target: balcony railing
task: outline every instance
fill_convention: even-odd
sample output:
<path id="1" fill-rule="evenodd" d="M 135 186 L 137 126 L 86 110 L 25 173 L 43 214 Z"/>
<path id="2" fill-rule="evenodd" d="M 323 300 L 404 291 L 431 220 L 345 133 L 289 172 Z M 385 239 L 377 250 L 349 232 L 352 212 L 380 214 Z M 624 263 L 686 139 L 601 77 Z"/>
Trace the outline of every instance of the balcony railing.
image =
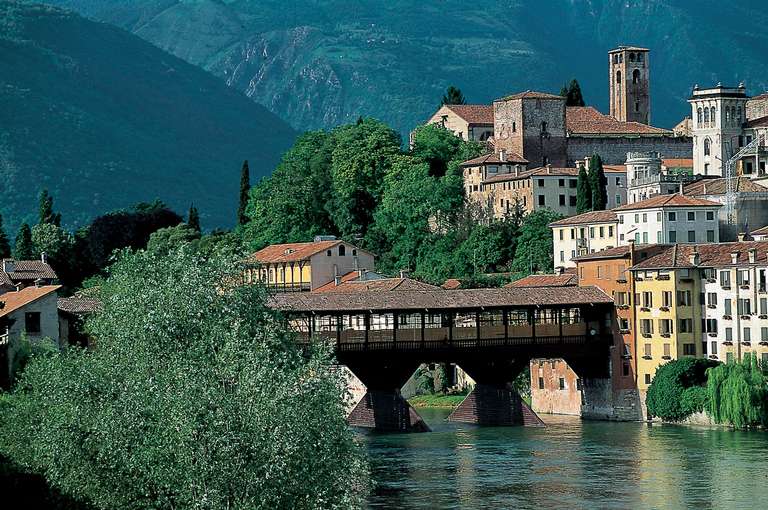
<path id="1" fill-rule="evenodd" d="M 630 185 L 633 186 L 639 186 L 663 183 L 684 183 L 693 181 L 696 178 L 692 175 L 684 174 L 658 174 L 650 176 L 632 179 Z"/>

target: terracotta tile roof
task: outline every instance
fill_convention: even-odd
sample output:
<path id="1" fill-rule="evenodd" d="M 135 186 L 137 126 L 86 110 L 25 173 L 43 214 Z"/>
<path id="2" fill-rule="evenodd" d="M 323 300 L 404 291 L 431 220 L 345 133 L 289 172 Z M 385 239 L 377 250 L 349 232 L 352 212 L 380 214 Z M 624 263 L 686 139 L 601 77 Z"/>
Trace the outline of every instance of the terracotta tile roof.
<path id="1" fill-rule="evenodd" d="M 768 225 L 765 226 L 751 232 L 750 234 L 753 235 L 768 235 Z"/>
<path id="2" fill-rule="evenodd" d="M 2 317 L 60 289 L 61 285 L 46 285 L 41 287 L 34 286 L 26 287 L 18 291 L 8 292 L 0 295 L 0 302 L 4 305 L 0 312 L 0 317 Z"/>
<path id="3" fill-rule="evenodd" d="M 565 101 L 565 97 L 558 95 L 528 90 L 526 91 L 506 96 L 501 99 L 502 100 L 527 99 L 553 99 Z"/>
<path id="4" fill-rule="evenodd" d="M 599 259 L 629 258 L 630 245 L 623 245 L 594 252 L 574 257 L 571 261 L 585 261 Z M 669 248 L 669 245 L 649 244 L 635 244 L 635 256 L 636 260 L 643 260 L 649 257 L 654 256 L 660 252 Z"/>
<path id="5" fill-rule="evenodd" d="M 460 164 L 463 166 L 479 166 L 487 164 L 502 164 L 499 152 L 492 152 L 466 161 Z M 528 160 L 517 154 L 510 151 L 506 151 L 506 158 L 503 163 L 512 163 L 527 164 Z"/>
<path id="6" fill-rule="evenodd" d="M 58 299 L 58 311 L 79 315 L 91 313 L 101 310 L 102 303 L 98 296 L 100 289 L 96 286 L 76 293 L 70 297 Z"/>
<path id="7" fill-rule="evenodd" d="M 442 284 L 442 288 L 446 290 L 452 290 L 459 289 L 462 285 L 462 284 L 461 280 L 451 278 L 453 279 L 448 279 Z"/>
<path id="8" fill-rule="evenodd" d="M 639 135 L 645 134 L 652 135 L 672 135 L 671 131 L 635 122 L 622 122 L 608 115 L 603 114 L 594 108 L 589 106 L 583 107 L 566 107 L 566 128 L 568 132 L 574 135 L 630 134 Z"/>
<path id="9" fill-rule="evenodd" d="M 280 311 L 294 311 L 298 312 L 315 311 L 319 312 L 384 310 L 469 309 L 478 309 L 482 307 L 578 305 L 593 304 L 609 304 L 613 302 L 611 298 L 596 287 L 523 288 L 461 289 L 447 291 L 443 289 L 424 291 L 393 291 L 342 293 L 329 292 L 321 293 L 277 293 L 271 296 L 268 301 L 269 306 Z"/>
<path id="10" fill-rule="evenodd" d="M 548 274 L 544 275 L 530 275 L 505 285 L 504 288 L 527 288 L 550 287 L 554 287 L 573 286 L 577 285 L 578 279 L 575 274 L 563 274 L 559 275 L 555 274 Z"/>
<path id="11" fill-rule="evenodd" d="M 435 286 L 409 278 L 379 278 L 381 279 L 363 280 L 358 280 L 354 279 L 343 281 L 337 286 L 334 282 L 330 282 L 313 291 L 315 293 L 351 293 L 370 292 L 393 291 L 418 291 L 437 290 L 440 288 Z"/>
<path id="12" fill-rule="evenodd" d="M 704 179 L 684 185 L 683 191 L 686 196 L 725 195 L 727 189 L 727 179 L 722 178 L 718 179 Z M 740 177 L 734 181 L 735 192 L 753 192 L 758 193 L 763 192 L 768 192 L 768 188 L 761 185 L 747 177 Z"/>
<path id="13" fill-rule="evenodd" d="M 636 264 L 632 269 L 682 268 L 705 267 L 746 266 L 755 265 L 768 265 L 768 241 L 746 241 L 742 242 L 695 244 L 682 244 L 670 245 L 667 249 L 656 255 Z M 694 251 L 699 253 L 699 265 L 691 264 L 690 256 Z M 755 264 L 749 262 L 749 249 L 755 249 L 757 253 Z M 736 264 L 733 263 L 731 253 L 738 253 Z"/>
<path id="14" fill-rule="evenodd" d="M 604 163 L 603 167 L 604 173 L 622 173 L 626 174 L 626 166 L 622 165 L 605 165 Z"/>
<path id="15" fill-rule="evenodd" d="M 247 260 L 248 262 L 263 263 L 270 263 L 293 262 L 307 260 L 312 256 L 334 247 L 342 242 L 341 240 L 334 240 L 332 241 L 327 241 L 296 243 L 290 243 L 271 245 L 264 248 L 251 255 Z"/>
<path id="16" fill-rule="evenodd" d="M 472 104 L 474 105 L 443 105 L 455 113 L 469 124 L 482 124 L 493 125 L 494 122 L 493 105 Z"/>
<path id="17" fill-rule="evenodd" d="M 668 168 L 693 168 L 694 163 L 692 158 L 669 158 L 667 159 L 662 159 L 662 165 Z"/>
<path id="18" fill-rule="evenodd" d="M 720 203 L 702 199 L 685 196 L 678 194 L 669 194 L 667 195 L 660 195 L 638 202 L 621 206 L 613 209 L 613 211 L 625 211 L 666 207 L 722 207 Z"/>
<path id="19" fill-rule="evenodd" d="M 562 219 L 549 224 L 550 227 L 572 225 L 588 224 L 597 223 L 617 222 L 618 220 L 616 213 L 611 210 L 603 210 L 599 211 L 592 211 Z"/>
<path id="20" fill-rule="evenodd" d="M 49 280 L 56 280 L 58 276 L 49 264 L 40 260 L 25 260 L 3 259 L 0 269 L 0 284 L 12 284 L 20 282 L 27 283 L 31 283 L 38 279 Z M 14 265 L 14 270 L 10 272 L 3 271 L 3 267 L 6 262 L 10 262 Z"/>

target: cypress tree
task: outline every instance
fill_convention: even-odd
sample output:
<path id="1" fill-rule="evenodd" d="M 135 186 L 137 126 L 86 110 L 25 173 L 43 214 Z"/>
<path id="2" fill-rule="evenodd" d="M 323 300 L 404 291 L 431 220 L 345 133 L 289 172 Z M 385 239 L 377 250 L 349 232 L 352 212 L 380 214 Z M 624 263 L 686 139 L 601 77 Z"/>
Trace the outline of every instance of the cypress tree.
<path id="1" fill-rule="evenodd" d="M 585 106 L 585 102 L 583 98 L 580 86 L 577 80 L 573 79 L 570 83 L 568 87 L 566 96 L 567 98 L 566 102 L 566 106 L 578 106 L 582 107 Z"/>
<path id="2" fill-rule="evenodd" d="M 2 217 L 0 214 L 0 259 L 7 258 L 11 257 L 11 248 L 9 240 L 3 227 L 2 221 Z"/>
<path id="3" fill-rule="evenodd" d="M 201 233 L 201 229 L 199 215 L 197 208 L 191 203 L 188 214 L 187 225 L 197 232 L 197 233 Z"/>
<path id="4" fill-rule="evenodd" d="M 53 199 L 46 188 L 40 192 L 39 199 L 39 224 L 53 224 L 60 227 L 60 221 L 61 219 L 60 214 L 54 213 L 53 208 Z"/>
<path id="5" fill-rule="evenodd" d="M 567 84 L 565 84 L 561 89 L 559 95 L 566 98 L 567 99 L 569 95 L 569 88 Z M 570 106 L 567 100 L 566 102 L 566 106 Z"/>
<path id="6" fill-rule="evenodd" d="M 245 225 L 249 220 L 246 211 L 248 203 L 250 187 L 249 165 L 247 160 L 245 160 L 241 170 L 240 189 L 238 214 L 237 221 L 238 225 Z"/>
<path id="7" fill-rule="evenodd" d="M 592 192 L 589 178 L 584 165 L 581 165 L 578 175 L 577 182 L 577 214 L 581 214 L 592 210 Z"/>
<path id="8" fill-rule="evenodd" d="M 451 85 L 447 88 L 446 92 L 443 96 L 441 101 L 441 105 L 461 105 L 466 104 L 466 100 L 461 90 Z"/>
<path id="9" fill-rule="evenodd" d="M 31 228 L 27 223 L 23 223 L 20 228 L 15 241 L 14 254 L 15 259 L 20 260 L 29 260 L 35 258 L 34 249 L 32 239 Z"/>
<path id="10" fill-rule="evenodd" d="M 598 154 L 594 154 L 589 161 L 589 175 L 590 187 L 592 195 L 592 210 L 605 210 L 607 203 L 607 180 L 605 176 L 602 161 Z"/>

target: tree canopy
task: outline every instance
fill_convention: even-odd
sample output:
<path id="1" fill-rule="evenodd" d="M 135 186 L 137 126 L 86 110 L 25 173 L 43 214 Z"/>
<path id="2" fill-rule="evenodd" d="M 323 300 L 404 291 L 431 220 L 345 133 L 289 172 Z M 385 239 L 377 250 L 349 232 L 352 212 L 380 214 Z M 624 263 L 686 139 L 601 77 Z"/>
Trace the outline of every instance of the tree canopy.
<path id="1" fill-rule="evenodd" d="M 541 208 L 528 214 L 521 226 L 517 247 L 512 265 L 513 270 L 524 272 L 550 272 L 554 270 L 553 249 L 553 240 L 549 224 L 564 217 L 548 208 Z"/>
<path id="2" fill-rule="evenodd" d="M 570 83 L 561 87 L 560 95 L 566 98 L 566 106 L 577 106 L 581 107 L 585 106 L 585 102 L 583 98 L 580 86 L 576 79 L 572 79 Z"/>
<path id="3" fill-rule="evenodd" d="M 165 256 L 150 252 L 122 253 L 100 288 L 104 309 L 87 321 L 87 329 L 100 347 L 88 352 L 75 348 L 30 360 L 15 391 L 6 401 L 0 419 L 4 432 L 0 441 L 0 450 L 25 469 L 44 474 L 51 485 L 68 495 L 103 509 L 193 508 L 298 508 L 302 509 L 349 508 L 362 506 L 368 485 L 363 458 L 345 421 L 343 375 L 333 368 L 329 351 L 321 345 L 301 353 L 274 313 L 264 306 L 264 292 L 258 285 L 223 289 L 221 285 L 240 274 L 232 259 L 216 256 L 202 258 L 183 246 Z"/>
<path id="4" fill-rule="evenodd" d="M 703 387 L 706 382 L 706 372 L 708 368 L 716 366 L 718 362 L 706 359 L 682 358 L 664 364 L 658 367 L 655 375 L 646 395 L 646 401 L 648 412 L 651 416 L 656 416 L 666 420 L 675 421 L 682 420 L 693 412 L 702 411 L 705 404 L 701 399 Z"/>
<path id="5" fill-rule="evenodd" d="M 747 353 L 741 362 L 735 361 L 713 367 L 707 371 L 707 381 L 708 403 L 707 410 L 716 423 L 723 423 L 739 428 L 759 425 L 768 426 L 768 383 L 764 369 L 760 367 L 755 353 Z"/>
<path id="6" fill-rule="evenodd" d="M 11 248 L 9 240 L 3 226 L 3 220 L 0 214 L 0 259 L 7 258 L 11 257 Z"/>
<path id="7" fill-rule="evenodd" d="M 20 228 L 15 240 L 14 251 L 13 256 L 18 260 L 29 260 L 35 258 L 35 254 L 34 245 L 32 241 L 32 234 L 30 226 L 26 223 L 23 223 Z"/>
<path id="8" fill-rule="evenodd" d="M 466 104 L 466 100 L 461 90 L 451 84 L 447 89 L 441 100 L 441 105 L 459 105 Z"/>
<path id="9" fill-rule="evenodd" d="M 579 169 L 577 180 L 577 202 L 576 206 L 577 210 L 577 214 L 582 214 L 592 210 L 592 192 L 589 177 L 586 169 L 584 165 L 581 165 Z"/>
<path id="10" fill-rule="evenodd" d="M 249 219 L 247 213 L 247 208 L 250 190 L 250 173 L 248 161 L 246 159 L 243 163 L 241 170 L 239 197 L 239 202 L 237 214 L 237 225 L 241 226 L 247 223 Z"/>
<path id="11" fill-rule="evenodd" d="M 590 157 L 589 164 L 589 176 L 590 188 L 592 196 L 591 201 L 591 206 L 593 211 L 605 210 L 607 203 L 607 180 L 604 172 L 602 160 L 598 154 L 595 154 Z"/>

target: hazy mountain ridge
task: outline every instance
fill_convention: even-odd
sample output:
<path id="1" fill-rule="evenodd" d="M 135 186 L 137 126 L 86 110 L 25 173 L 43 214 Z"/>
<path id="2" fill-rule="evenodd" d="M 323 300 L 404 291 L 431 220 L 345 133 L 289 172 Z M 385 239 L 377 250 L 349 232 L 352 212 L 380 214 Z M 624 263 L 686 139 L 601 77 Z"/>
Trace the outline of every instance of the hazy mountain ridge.
<path id="1" fill-rule="evenodd" d="M 509 92 L 530 88 L 558 91 L 563 82 L 577 76 L 589 103 L 607 109 L 607 50 L 621 43 L 644 45 L 652 50 L 652 117 L 655 123 L 669 128 L 688 112 L 685 101 L 693 84 L 734 83 L 744 80 L 753 94 L 768 88 L 768 34 L 752 27 L 767 26 L 768 9 L 758 0 L 740 0 L 727 6 L 713 0 L 558 0 L 539 2 L 532 0 L 500 1 L 473 5 L 457 0 L 394 1 L 348 0 L 296 0 L 290 3 L 276 0 L 112 0 L 106 3 L 100 0 L 50 0 L 129 29 L 157 45 L 216 74 L 300 129 L 330 126 L 355 119 L 359 115 L 374 115 L 405 131 L 430 114 L 448 83 L 460 86 L 471 101 L 486 102 Z"/>
<path id="2" fill-rule="evenodd" d="M 51 191 L 67 225 L 84 224 L 97 213 L 159 198 L 183 213 L 194 201 L 207 227 L 231 225 L 235 219 L 240 163 L 249 157 L 254 178 L 271 172 L 283 151 L 293 143 L 296 133 L 280 119 L 209 74 L 120 29 L 53 8 L 0 0 L 0 191 L 0 208 L 10 232 L 23 220 L 35 220 L 37 192 L 45 186 Z"/>

